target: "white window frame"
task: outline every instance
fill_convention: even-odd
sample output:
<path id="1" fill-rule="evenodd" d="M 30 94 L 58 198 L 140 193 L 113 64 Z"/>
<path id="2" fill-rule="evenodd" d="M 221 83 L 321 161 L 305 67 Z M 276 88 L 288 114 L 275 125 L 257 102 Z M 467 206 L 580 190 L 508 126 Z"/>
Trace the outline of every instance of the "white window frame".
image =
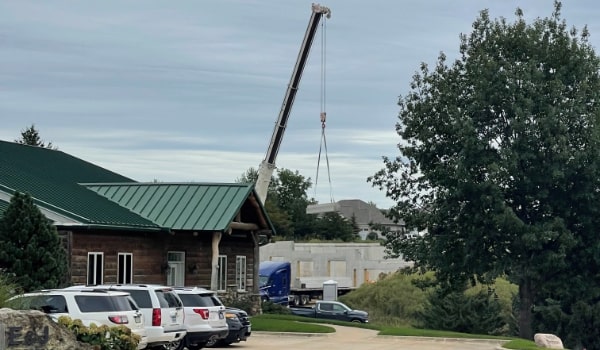
<path id="1" fill-rule="evenodd" d="M 182 287 L 185 283 L 185 251 L 168 251 L 167 256 L 168 266 L 167 285 L 171 286 L 175 286 Z M 176 258 L 172 260 L 171 257 Z"/>
<path id="2" fill-rule="evenodd" d="M 237 255 L 236 258 L 236 287 L 238 291 L 246 291 L 247 275 L 247 263 L 246 265 L 247 260 L 246 256 L 241 255 Z"/>
<path id="3" fill-rule="evenodd" d="M 226 291 L 227 283 L 227 255 L 219 255 L 218 258 L 218 264 L 217 285 L 217 290 L 220 291 Z"/>
<path id="4" fill-rule="evenodd" d="M 133 284 L 133 253 L 118 252 L 117 267 L 117 284 Z"/>
<path id="5" fill-rule="evenodd" d="M 104 264 L 104 252 L 88 252 L 87 261 L 86 268 L 87 266 L 86 279 L 86 285 L 96 285 L 103 284 Z M 90 272 L 92 273 L 90 276 Z"/>

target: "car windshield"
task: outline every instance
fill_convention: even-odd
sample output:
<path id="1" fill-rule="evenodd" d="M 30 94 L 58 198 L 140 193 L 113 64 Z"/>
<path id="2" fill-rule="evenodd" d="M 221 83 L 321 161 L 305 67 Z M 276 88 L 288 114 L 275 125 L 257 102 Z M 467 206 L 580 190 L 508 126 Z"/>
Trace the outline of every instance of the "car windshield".
<path id="1" fill-rule="evenodd" d="M 223 306 L 222 302 L 214 295 L 210 294 L 178 294 L 184 306 L 189 307 L 208 307 Z"/>
<path id="2" fill-rule="evenodd" d="M 131 305 L 126 295 L 118 296 L 103 296 L 81 295 L 75 296 L 75 300 L 81 312 L 101 312 L 124 311 L 129 311 L 133 310 Z"/>

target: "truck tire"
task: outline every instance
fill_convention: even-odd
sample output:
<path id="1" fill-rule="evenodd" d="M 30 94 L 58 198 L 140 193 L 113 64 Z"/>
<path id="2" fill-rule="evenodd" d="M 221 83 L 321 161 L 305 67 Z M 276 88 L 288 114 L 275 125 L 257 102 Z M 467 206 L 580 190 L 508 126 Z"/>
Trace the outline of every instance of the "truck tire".
<path id="1" fill-rule="evenodd" d="M 305 305 L 309 303 L 310 301 L 310 296 L 308 295 L 301 295 L 300 302 L 301 305 Z"/>

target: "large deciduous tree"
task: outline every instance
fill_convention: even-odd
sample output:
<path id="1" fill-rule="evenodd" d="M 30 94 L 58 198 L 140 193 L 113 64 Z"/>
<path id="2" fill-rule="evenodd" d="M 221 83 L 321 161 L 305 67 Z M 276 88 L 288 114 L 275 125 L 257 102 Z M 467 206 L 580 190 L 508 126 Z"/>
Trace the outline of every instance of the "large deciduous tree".
<path id="1" fill-rule="evenodd" d="M 58 288 L 64 283 L 67 270 L 67 257 L 56 229 L 35 205 L 31 196 L 17 192 L 12 197 L 10 203 L 0 219 L 0 268 L 6 273 L 13 274 L 18 284 L 26 291 L 47 288 Z"/>
<path id="2" fill-rule="evenodd" d="M 409 227 L 427 231 L 423 238 L 414 240 L 397 239 L 388 241 L 388 249 L 396 254 L 403 254 L 420 266 L 436 269 L 439 280 L 456 285 L 474 279 L 489 281 L 504 273 L 519 285 L 519 332 L 522 337 L 532 339 L 532 306 L 544 297 L 560 294 L 568 301 L 598 302 L 590 293 L 598 278 L 600 246 L 597 230 L 600 224 L 600 61 L 589 43 L 587 27 L 580 32 L 568 27 L 560 15 L 561 4 L 556 2 L 551 16 L 527 23 L 518 9 L 514 23 L 503 19 L 491 20 L 487 11 L 482 11 L 474 23 L 472 34 L 460 36 L 460 57 L 450 65 L 442 52 L 433 70 L 423 63 L 411 82 L 411 91 L 399 100 L 400 112 L 396 129 L 402 140 L 399 145 L 400 155 L 394 159 L 384 158 L 384 168 L 368 179 L 398 203 L 390 212 L 391 217 L 405 220 Z M 577 312 L 569 305 L 564 305 L 563 312 Z"/>

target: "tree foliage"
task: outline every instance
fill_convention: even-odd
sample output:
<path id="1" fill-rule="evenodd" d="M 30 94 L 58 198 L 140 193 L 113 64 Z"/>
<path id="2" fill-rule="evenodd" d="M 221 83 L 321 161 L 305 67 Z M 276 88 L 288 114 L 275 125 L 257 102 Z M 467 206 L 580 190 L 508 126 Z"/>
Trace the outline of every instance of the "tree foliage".
<path id="1" fill-rule="evenodd" d="M 39 289 L 60 287 L 64 283 L 67 270 L 67 261 L 66 254 L 56 230 L 35 205 L 31 196 L 17 192 L 12 197 L 9 205 L 0 219 L 0 269 L 7 273 L 14 275 L 16 281 L 25 292 Z"/>
<path id="2" fill-rule="evenodd" d="M 45 148 L 54 149 L 58 149 L 53 146 L 52 142 L 45 143 L 41 138 L 37 129 L 33 123 L 31 126 L 21 131 L 21 138 L 15 140 L 16 143 Z"/>
<path id="3" fill-rule="evenodd" d="M 306 213 L 308 205 L 315 203 L 314 199 L 308 197 L 308 191 L 312 185 L 311 179 L 304 176 L 297 171 L 282 168 L 277 170 L 276 174 L 272 177 L 269 187 L 265 208 L 279 236 L 287 239 L 300 240 L 318 239 L 352 241 L 358 236 L 353 233 L 357 227 L 336 213 L 329 213 L 321 217 Z M 258 177 L 258 171 L 251 167 L 235 181 L 239 183 L 255 183 Z"/>
<path id="4" fill-rule="evenodd" d="M 532 307 L 554 293 L 567 301 L 562 307 L 566 313 L 574 314 L 574 300 L 591 300 L 600 294 L 592 281 L 597 278 L 600 246 L 595 229 L 600 223 L 600 61 L 589 43 L 587 27 L 579 34 L 575 28 L 569 29 L 560 16 L 561 3 L 556 2 L 552 16 L 527 24 L 520 9 L 516 11 L 516 20 L 510 24 L 505 18 L 491 20 L 486 10 L 474 21 L 472 34 L 460 36 L 460 58 L 450 65 L 442 52 L 433 70 L 423 63 L 411 82 L 411 91 L 399 100 L 400 112 L 396 128 L 403 141 L 399 144 L 400 155 L 394 159 L 384 158 L 384 168 L 368 179 L 398 203 L 389 213 L 391 217 L 404 220 L 410 228 L 428 231 L 422 238 L 410 240 L 400 238 L 388 242 L 389 251 L 404 254 L 418 265 L 433 268 L 442 283 L 460 285 L 469 280 L 490 281 L 504 273 L 519 285 L 519 328 L 521 337 L 532 338 Z"/>

